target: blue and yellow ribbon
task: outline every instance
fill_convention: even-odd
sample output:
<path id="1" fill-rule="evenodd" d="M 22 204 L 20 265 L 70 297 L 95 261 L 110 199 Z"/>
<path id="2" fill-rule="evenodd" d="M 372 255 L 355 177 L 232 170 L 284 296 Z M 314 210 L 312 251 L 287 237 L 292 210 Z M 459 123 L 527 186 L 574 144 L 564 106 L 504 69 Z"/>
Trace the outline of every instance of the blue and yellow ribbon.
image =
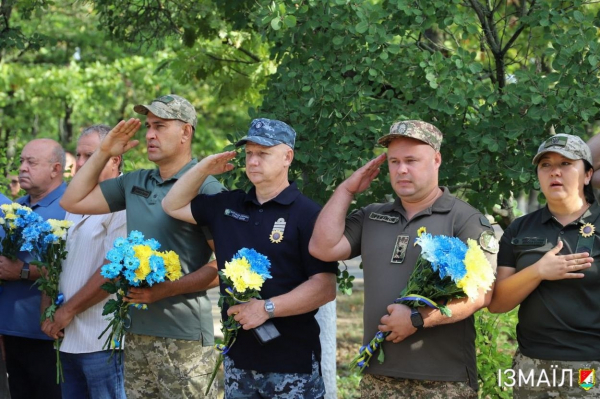
<path id="1" fill-rule="evenodd" d="M 227 287 L 226 289 L 225 287 L 225 292 L 233 298 L 235 302 L 240 303 L 245 303 L 249 302 L 248 300 L 244 300 L 240 299 L 235 296 L 235 293 L 232 287 Z"/>
<path id="2" fill-rule="evenodd" d="M 420 302 L 434 309 L 438 309 L 441 307 L 436 302 L 430 299 L 420 295 L 414 294 L 409 294 L 407 295 L 402 297 L 395 300 L 394 299 L 394 303 L 400 303 L 403 301 L 415 301 Z"/>
<path id="3" fill-rule="evenodd" d="M 373 339 L 366 345 L 362 346 L 359 350 L 359 354 L 352 360 L 350 370 L 356 367 L 360 368 L 360 371 L 369 366 L 369 363 L 374 353 L 380 348 L 381 344 L 389 334 L 389 332 L 385 332 L 378 331 Z"/>

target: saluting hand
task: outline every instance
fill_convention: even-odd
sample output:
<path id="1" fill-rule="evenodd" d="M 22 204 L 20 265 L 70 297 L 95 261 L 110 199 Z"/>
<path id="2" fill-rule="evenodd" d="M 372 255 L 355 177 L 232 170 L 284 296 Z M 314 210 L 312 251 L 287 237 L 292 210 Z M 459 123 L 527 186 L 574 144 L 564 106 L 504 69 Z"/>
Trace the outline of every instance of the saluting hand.
<path id="1" fill-rule="evenodd" d="M 376 178 L 380 171 L 380 166 L 385 162 L 386 154 L 384 153 L 370 161 L 362 167 L 357 170 L 339 186 L 347 190 L 350 194 L 354 195 L 362 192 L 366 190 L 374 179 Z"/>
<path id="2" fill-rule="evenodd" d="M 141 127 L 141 123 L 139 119 L 135 118 L 132 118 L 126 121 L 120 121 L 105 137 L 100 144 L 100 150 L 113 156 L 120 156 L 132 148 L 139 144 L 139 140 L 131 140 L 133 136 Z"/>
<path id="3" fill-rule="evenodd" d="M 584 270 L 591 267 L 591 264 L 594 260 L 587 252 L 564 255 L 559 255 L 560 250 L 563 248 L 563 243 L 560 239 L 556 246 L 545 254 L 535 265 L 542 280 L 555 280 L 566 279 L 583 278 L 584 274 L 575 272 Z"/>
<path id="4" fill-rule="evenodd" d="M 237 156 L 237 151 L 228 151 L 226 152 L 211 155 L 204 158 L 199 162 L 197 168 L 205 173 L 209 175 L 216 175 L 224 173 L 230 171 L 234 168 L 234 165 L 228 162 Z"/>

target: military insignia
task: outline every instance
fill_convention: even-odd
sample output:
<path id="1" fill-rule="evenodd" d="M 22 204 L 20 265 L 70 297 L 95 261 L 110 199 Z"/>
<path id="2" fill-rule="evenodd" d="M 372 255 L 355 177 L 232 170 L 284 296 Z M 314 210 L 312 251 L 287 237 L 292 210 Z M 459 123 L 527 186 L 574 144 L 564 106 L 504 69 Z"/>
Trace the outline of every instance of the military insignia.
<path id="1" fill-rule="evenodd" d="M 397 238 L 391 260 L 390 262 L 393 263 L 399 264 L 403 262 L 405 258 L 407 250 L 409 241 L 409 235 L 398 235 Z"/>
<path id="2" fill-rule="evenodd" d="M 561 136 L 560 137 L 554 136 L 556 137 L 552 137 L 545 141 L 544 148 L 555 146 L 565 147 L 567 145 L 567 141 L 568 141 L 567 137 Z"/>
<path id="3" fill-rule="evenodd" d="M 593 388 L 595 384 L 595 369 L 579 369 L 579 375 L 578 382 L 580 387 L 587 391 Z"/>
<path id="4" fill-rule="evenodd" d="M 581 227 L 579 232 L 581 236 L 585 238 L 590 237 L 595 233 L 595 226 L 589 223 L 586 223 Z"/>
<path id="5" fill-rule="evenodd" d="M 585 253 L 583 252 L 591 253 L 594 246 L 595 236 L 595 226 L 590 223 L 586 223 L 581 226 L 579 231 L 579 235 L 575 252 L 578 253 Z"/>
<path id="6" fill-rule="evenodd" d="M 492 228 L 492 226 L 489 220 L 486 216 L 482 215 L 480 217 L 480 221 L 481 225 L 486 226 L 484 227 Z"/>
<path id="7" fill-rule="evenodd" d="M 254 127 L 257 129 L 258 129 L 262 128 L 264 124 L 262 124 L 264 123 L 260 121 L 256 123 Z"/>
<path id="8" fill-rule="evenodd" d="M 403 134 L 405 133 L 407 129 L 407 126 L 404 122 L 397 127 L 397 133 L 399 134 Z"/>
<path id="9" fill-rule="evenodd" d="M 280 243 L 283 239 L 283 235 L 285 230 L 286 222 L 284 218 L 279 218 L 274 224 L 272 231 L 269 237 L 271 243 Z"/>
<path id="10" fill-rule="evenodd" d="M 495 254 L 499 252 L 499 243 L 495 236 L 495 234 L 491 231 L 485 231 L 480 234 L 479 240 L 479 244 L 482 249 L 490 253 Z"/>
<path id="11" fill-rule="evenodd" d="M 370 212 L 369 219 L 394 224 L 398 222 L 400 217 L 396 217 L 387 215 L 379 214 L 374 212 Z"/>

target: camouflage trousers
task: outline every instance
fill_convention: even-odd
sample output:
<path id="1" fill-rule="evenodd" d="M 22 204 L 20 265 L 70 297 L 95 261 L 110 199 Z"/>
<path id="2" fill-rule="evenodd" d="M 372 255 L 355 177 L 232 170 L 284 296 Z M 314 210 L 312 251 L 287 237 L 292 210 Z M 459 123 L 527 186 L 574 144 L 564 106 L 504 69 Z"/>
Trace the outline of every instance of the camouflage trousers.
<path id="1" fill-rule="evenodd" d="M 519 399 L 574 398 L 600 398 L 600 384 L 596 383 L 592 388 L 586 391 L 579 384 L 579 369 L 595 369 L 595 378 L 600 371 L 600 361 L 567 361 L 545 360 L 535 359 L 527 357 L 518 350 L 516 351 L 512 368 L 517 374 L 515 378 L 516 382 L 513 388 L 513 398 Z M 533 381 L 529 383 L 519 383 L 519 374 L 528 377 L 533 370 Z M 572 370 L 572 382 L 567 378 L 563 379 L 563 370 Z M 546 374 L 548 383 L 543 379 L 539 377 Z M 562 382 L 562 386 L 557 386 Z"/>
<path id="2" fill-rule="evenodd" d="M 224 361 L 225 381 L 225 398 L 230 399 L 259 399 L 263 398 L 268 399 L 319 399 L 324 397 L 325 393 L 325 388 L 322 376 L 320 374 L 318 362 L 313 354 L 311 373 L 291 373 L 261 372 L 236 368 L 232 359 L 225 355 Z"/>
<path id="3" fill-rule="evenodd" d="M 127 344 L 125 348 L 125 388 L 128 399 L 140 399 L 144 398 L 165 399 L 217 397 L 217 381 L 215 380 L 208 396 L 204 396 L 216 359 L 214 347 L 203 347 L 201 341 L 190 341 L 134 334 L 127 334 Z"/>
<path id="4" fill-rule="evenodd" d="M 401 399 L 399 398 L 411 399 L 477 399 L 477 392 L 465 382 L 439 381 L 431 381 L 397 378 L 378 375 L 365 374 L 362 378 L 360 384 L 361 398 L 366 399 Z"/>

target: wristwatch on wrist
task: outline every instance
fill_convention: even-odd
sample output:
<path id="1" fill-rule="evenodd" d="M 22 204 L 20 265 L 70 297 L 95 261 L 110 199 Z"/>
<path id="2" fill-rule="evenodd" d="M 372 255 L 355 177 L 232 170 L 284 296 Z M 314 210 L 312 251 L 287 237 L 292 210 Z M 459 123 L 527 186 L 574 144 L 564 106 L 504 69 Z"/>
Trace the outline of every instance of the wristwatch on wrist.
<path id="1" fill-rule="evenodd" d="M 268 300 L 265 300 L 264 308 L 268 315 L 270 319 L 274 317 L 275 317 L 274 310 L 275 312 L 275 306 L 271 300 L 270 299 L 266 299 Z"/>
<path id="2" fill-rule="evenodd" d="M 30 271 L 29 267 L 29 263 L 25 262 L 24 263 L 20 274 L 20 278 L 23 280 L 28 280 L 29 278 Z"/>
<path id="3" fill-rule="evenodd" d="M 411 309 L 411 313 L 410 317 L 412 325 L 419 330 L 423 329 L 424 325 L 423 319 L 421 313 L 416 309 Z"/>

